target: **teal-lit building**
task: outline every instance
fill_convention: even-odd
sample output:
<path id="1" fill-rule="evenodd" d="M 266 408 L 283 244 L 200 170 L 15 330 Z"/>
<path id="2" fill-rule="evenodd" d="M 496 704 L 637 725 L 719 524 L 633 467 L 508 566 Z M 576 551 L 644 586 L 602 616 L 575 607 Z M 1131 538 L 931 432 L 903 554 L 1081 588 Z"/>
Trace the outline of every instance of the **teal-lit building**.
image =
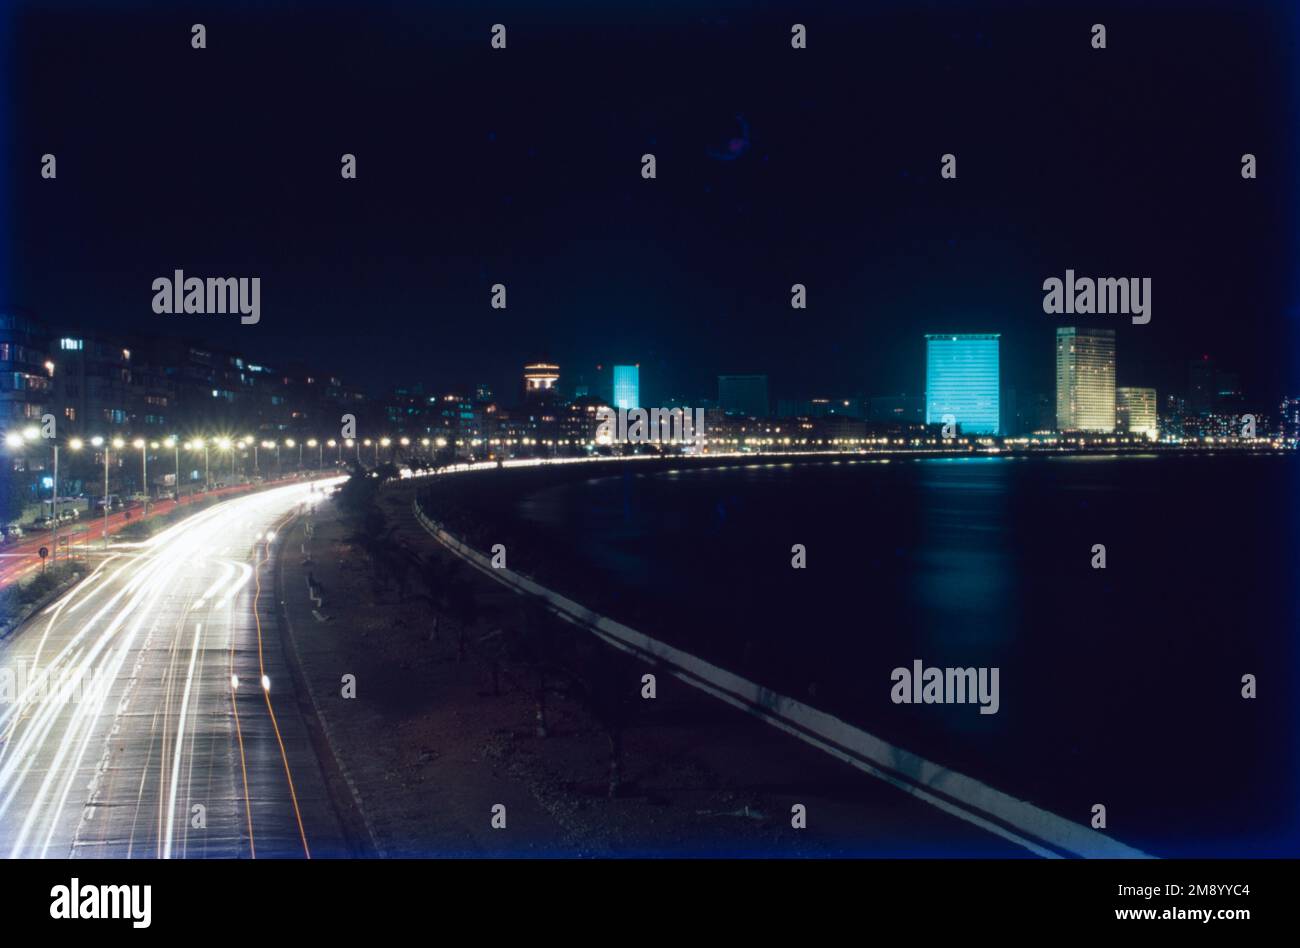
<path id="1" fill-rule="evenodd" d="M 927 334 L 926 424 L 941 425 L 949 415 L 959 425 L 962 435 L 996 435 L 1000 433 L 1000 381 L 999 334 Z"/>
<path id="2" fill-rule="evenodd" d="M 641 407 L 639 391 L 639 365 L 614 365 L 613 370 L 613 407 L 617 409 L 625 409 L 629 410 Z"/>

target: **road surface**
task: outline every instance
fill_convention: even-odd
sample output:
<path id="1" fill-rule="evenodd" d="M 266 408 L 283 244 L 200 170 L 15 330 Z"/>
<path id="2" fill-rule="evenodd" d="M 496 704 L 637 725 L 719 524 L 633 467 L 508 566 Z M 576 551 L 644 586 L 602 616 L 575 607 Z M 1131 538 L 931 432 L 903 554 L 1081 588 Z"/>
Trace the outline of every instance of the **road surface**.
<path id="1" fill-rule="evenodd" d="M 299 710 L 276 623 L 269 559 L 275 532 L 321 497 L 321 484 L 299 483 L 233 499 L 202 511 L 142 544 L 114 544 L 83 581 L 0 643 L 0 856 L 63 858 L 321 857 L 347 855 L 345 840 Z"/>
<path id="2" fill-rule="evenodd" d="M 23 539 L 0 546 L 0 588 L 33 576 L 43 568 L 38 550 L 42 547 L 54 552 L 53 532 L 49 529 L 29 529 Z M 103 548 L 105 521 L 102 513 L 83 512 L 77 520 L 60 524 L 58 532 L 58 552 L 51 562 L 70 554 L 79 558 Z M 225 497 L 256 489 L 256 484 L 243 484 L 186 494 L 179 503 L 170 499 L 149 503 L 149 518 L 166 514 L 179 507 L 210 498 Z M 128 510 L 120 510 L 107 518 L 107 533 L 111 536 L 129 524 L 144 519 L 144 505 L 137 505 Z"/>

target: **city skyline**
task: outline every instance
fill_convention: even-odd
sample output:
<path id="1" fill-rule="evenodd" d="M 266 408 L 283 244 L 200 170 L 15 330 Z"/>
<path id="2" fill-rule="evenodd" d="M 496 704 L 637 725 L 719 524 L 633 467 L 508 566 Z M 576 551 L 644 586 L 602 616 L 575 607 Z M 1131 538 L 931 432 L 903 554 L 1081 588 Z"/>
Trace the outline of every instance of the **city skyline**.
<path id="1" fill-rule="evenodd" d="M 648 406 L 639 363 L 596 367 L 597 386 L 588 385 L 582 369 L 571 371 L 554 362 L 526 362 L 518 396 L 509 382 L 501 388 L 481 382 L 427 379 L 368 390 L 294 359 L 277 366 L 258 363 L 240 352 L 200 347 L 175 338 L 150 339 L 107 332 L 88 334 L 71 327 L 53 327 L 12 312 L 0 314 L 0 365 L 17 381 L 0 392 L 0 416 L 11 428 L 38 420 L 46 403 L 58 403 L 60 420 L 74 430 L 128 428 L 143 433 L 175 427 L 177 386 L 193 388 L 182 423 L 208 424 L 246 388 L 260 388 L 269 399 L 266 423 L 252 422 L 259 431 L 326 431 L 336 424 L 324 411 L 361 414 L 368 427 L 384 426 L 401 431 L 401 405 L 435 404 L 454 396 L 466 402 L 492 402 L 507 407 L 526 407 L 532 388 L 566 398 L 592 398 L 618 407 L 619 395 Z M 1162 390 L 1146 382 L 1158 373 L 1117 358 L 1115 330 L 1057 326 L 1053 359 L 1056 373 L 1055 392 L 1027 389 L 1001 371 L 1001 344 L 994 358 L 996 404 L 992 407 L 1000 434 L 1042 429 L 1107 431 L 1115 429 L 1117 389 L 1155 390 L 1160 414 L 1196 416 L 1233 408 L 1268 413 L 1295 393 L 1284 390 L 1264 397 L 1248 398 L 1240 375 L 1206 354 L 1185 362 L 1185 383 Z M 864 383 L 851 391 L 811 390 L 773 399 L 769 374 L 716 375 L 718 386 L 706 394 L 700 392 L 657 399 L 665 404 L 701 403 L 756 417 L 817 413 L 816 402 L 840 403 L 832 412 L 876 421 L 877 415 L 867 403 L 892 398 Z M 1108 374 L 1086 398 L 1094 416 L 1075 424 L 1071 404 L 1092 388 L 1068 378 L 1073 358 Z M 1030 401 L 1052 397 L 1054 423 L 1027 423 L 1015 416 L 1032 411 Z M 1075 356 L 1068 339 L 1101 340 L 1105 351 Z M 929 333 L 921 338 L 928 349 L 935 340 L 977 338 L 984 334 Z M 908 387 L 922 398 L 933 363 L 921 369 Z M 129 413 L 124 406 L 129 401 L 139 404 Z M 792 411 L 790 405 L 802 405 L 809 411 Z M 1142 384 L 1118 385 L 1119 378 Z M 1130 367 L 1119 375 L 1116 364 Z M 983 424 L 980 433 L 995 433 Z"/>
<path id="2" fill-rule="evenodd" d="M 541 888 L 563 902 L 555 859 L 608 863 L 622 906 L 644 891 L 623 866 L 846 863 L 930 935 L 929 920 L 1104 919 L 1249 920 L 1279 861 L 1300 853 L 1295 629 L 1300 626 L 1300 178 L 1300 3 L 1290 0 L 1086 3 L 1082 0 L 551 0 L 279 0 L 254 4 L 150 0 L 15 0 L 0 4 L 0 854 L 15 861 L 14 918 L 101 920 L 160 930 L 226 916 L 298 934 L 357 915 L 368 932 L 433 908 L 385 881 L 385 861 L 500 859 L 555 880 L 472 886 L 493 896 Z M 200 907 L 172 859 L 203 860 L 235 902 Z M 321 891 L 295 861 L 333 861 Z"/>
<path id="3" fill-rule="evenodd" d="M 1075 30 L 1071 14 L 994 4 L 980 12 L 951 11 L 944 31 L 910 33 L 906 17 L 835 4 L 836 29 L 814 30 L 816 57 L 752 66 L 788 25 L 765 15 L 717 23 L 679 53 L 672 77 L 623 45 L 648 27 L 626 12 L 611 12 L 604 45 L 540 24 L 518 30 L 508 57 L 483 60 L 473 16 L 408 10 L 410 21 L 441 37 L 434 60 L 404 31 L 323 13 L 307 27 L 292 16 L 231 10 L 219 30 L 240 38 L 203 51 L 220 65 L 236 54 L 245 69 L 196 70 L 188 43 L 170 44 L 166 22 L 67 19 L 27 9 L 15 29 L 14 66 L 31 79 L 15 98 L 2 179 L 15 188 L 6 224 L 20 234 L 0 276 L 0 305 L 94 330 L 189 336 L 274 364 L 283 352 L 372 390 L 396 380 L 512 384 L 517 363 L 548 355 L 576 368 L 620 359 L 641 364 L 646 399 L 707 395 L 717 374 L 767 373 L 774 396 L 916 391 L 923 332 L 1001 332 L 1003 374 L 1025 392 L 1052 388 L 1039 340 L 1059 323 L 1042 312 L 1044 280 L 1067 272 L 1141 274 L 1160 300 L 1149 325 L 1119 327 L 1121 385 L 1181 388 L 1184 360 L 1212 351 L 1270 401 L 1300 379 L 1296 281 L 1287 271 L 1299 188 L 1280 170 L 1295 163 L 1294 133 L 1271 120 L 1293 95 L 1258 78 L 1280 53 L 1258 35 L 1284 35 L 1295 14 L 1280 4 L 1230 28 L 1209 13 L 1128 12 L 1122 31 L 1146 56 L 1040 40 Z M 261 318 L 154 314 L 152 281 L 175 272 L 260 278 Z M 881 37 L 862 83 L 908 89 L 908 97 L 873 102 L 869 120 L 851 120 L 832 96 L 865 36 Z M 172 120 L 198 109 L 240 107 L 250 141 L 191 142 Z M 319 101 L 265 94 L 256 78 L 287 50 Z M 92 76 L 101 101 L 139 101 L 132 113 L 97 108 L 76 94 L 77 78 L 50 67 L 70 43 L 82 50 L 76 75 Z M 1077 136 L 1070 115 L 1082 87 L 1108 101 L 1103 135 Z M 438 123 L 377 121 L 370 103 L 382 99 L 399 115 L 418 115 L 431 95 Z M 355 76 L 336 76 L 327 53 L 346 41 L 359 61 Z M 1031 85 L 992 67 L 1005 48 L 1016 48 Z M 570 76 L 606 75 L 602 96 L 578 99 Z M 134 49 L 148 49 L 174 81 L 153 85 Z M 1235 49 L 1262 63 L 1259 75 L 1225 68 Z M 540 114 L 515 93 L 522 83 L 558 107 Z M 1210 63 L 1192 51 L 1211 32 L 1223 54 Z M 1211 153 L 1188 129 L 1214 127 L 1223 145 Z M 1153 113 L 1124 91 L 1144 87 L 1165 104 Z M 40 155 L 58 156 L 59 178 L 40 180 Z M 1259 178 L 1242 180 L 1241 153 L 1259 156 Z M 147 144 L 162 135 L 172 144 L 168 161 L 156 161 Z M 641 154 L 659 155 L 657 179 L 639 177 Z M 451 92 L 470 78 L 483 95 L 472 102 Z M 807 309 L 791 310 L 790 286 L 807 287 Z M 341 154 L 356 156 L 356 179 L 339 177 Z M 939 177 L 944 153 L 956 154 L 957 178 Z M 665 39 L 680 33 L 669 14 L 653 28 Z M 493 286 L 508 288 L 508 306 L 493 309 Z M 404 345 L 390 345 L 383 326 L 400 327 Z"/>

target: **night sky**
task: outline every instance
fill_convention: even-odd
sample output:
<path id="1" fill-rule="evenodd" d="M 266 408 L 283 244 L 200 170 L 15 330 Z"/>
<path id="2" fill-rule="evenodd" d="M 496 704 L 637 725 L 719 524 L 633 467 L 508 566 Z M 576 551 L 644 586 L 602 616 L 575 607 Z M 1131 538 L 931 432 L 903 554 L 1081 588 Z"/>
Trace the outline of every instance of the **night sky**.
<path id="1" fill-rule="evenodd" d="M 1043 279 L 1064 274 L 1152 277 L 1153 322 L 1139 327 L 1118 316 L 1076 320 L 1118 330 L 1119 384 L 1184 390 L 1186 358 L 1208 352 L 1241 373 L 1249 395 L 1270 399 L 1296 388 L 1296 70 L 1298 16 L 1286 3 L 1043 4 L 937 3 L 480 3 L 42 3 L 10 7 L 0 52 L 4 67 L 0 300 L 59 325 L 181 335 L 227 344 L 277 365 L 301 360 L 379 391 L 397 383 L 490 383 L 513 395 L 522 362 L 542 354 L 561 362 L 567 382 L 597 363 L 640 362 L 644 399 L 713 397 L 718 372 L 768 372 L 774 397 L 923 390 L 923 332 L 1001 331 L 1004 381 L 1022 391 L 1052 391 L 1053 330 L 1070 319 L 1042 313 Z M 194 276 L 261 276 L 263 319 L 154 315 L 150 282 L 179 268 Z M 793 282 L 809 286 L 809 310 L 790 310 Z M 489 308 L 489 286 L 507 284 L 509 309 Z M 808 25 L 809 49 L 789 48 L 793 22 Z M 940 155 L 957 155 L 958 180 L 940 180 Z M 340 179 L 342 153 L 357 154 L 359 179 Z M 42 153 L 57 154 L 58 179 L 39 178 Z M 1241 179 L 1242 153 L 1258 156 L 1259 180 Z M 657 155 L 658 180 L 640 178 L 642 153 Z M 490 26 L 507 25 L 508 49 L 490 49 Z M 1107 25 L 1108 49 L 1090 48 L 1092 23 Z M 190 48 L 193 22 L 207 25 L 208 49 Z"/>

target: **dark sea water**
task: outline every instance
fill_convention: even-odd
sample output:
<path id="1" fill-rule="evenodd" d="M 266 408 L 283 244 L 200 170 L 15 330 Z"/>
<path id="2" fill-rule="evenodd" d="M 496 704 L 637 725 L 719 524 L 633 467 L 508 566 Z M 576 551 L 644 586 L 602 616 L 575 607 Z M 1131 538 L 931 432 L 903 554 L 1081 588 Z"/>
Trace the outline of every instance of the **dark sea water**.
<path id="1" fill-rule="evenodd" d="M 1109 835 L 1158 855 L 1300 854 L 1297 651 L 1300 459 L 1222 455 L 839 461 L 583 477 L 519 498 L 513 514 L 545 532 L 552 555 L 575 580 L 560 586 L 580 600 L 595 584 L 613 617 L 849 720 L 882 738 L 1086 825 L 1094 803 L 1106 804 Z M 890 699 L 891 671 L 916 659 L 935 666 L 998 666 L 1001 710 L 982 716 L 975 705 L 895 705 Z M 1257 675 L 1259 698 L 1242 699 L 1242 675 Z M 791 546 L 807 548 L 807 569 L 791 568 Z M 1107 568 L 1091 568 L 1094 543 L 1106 545 Z"/>

